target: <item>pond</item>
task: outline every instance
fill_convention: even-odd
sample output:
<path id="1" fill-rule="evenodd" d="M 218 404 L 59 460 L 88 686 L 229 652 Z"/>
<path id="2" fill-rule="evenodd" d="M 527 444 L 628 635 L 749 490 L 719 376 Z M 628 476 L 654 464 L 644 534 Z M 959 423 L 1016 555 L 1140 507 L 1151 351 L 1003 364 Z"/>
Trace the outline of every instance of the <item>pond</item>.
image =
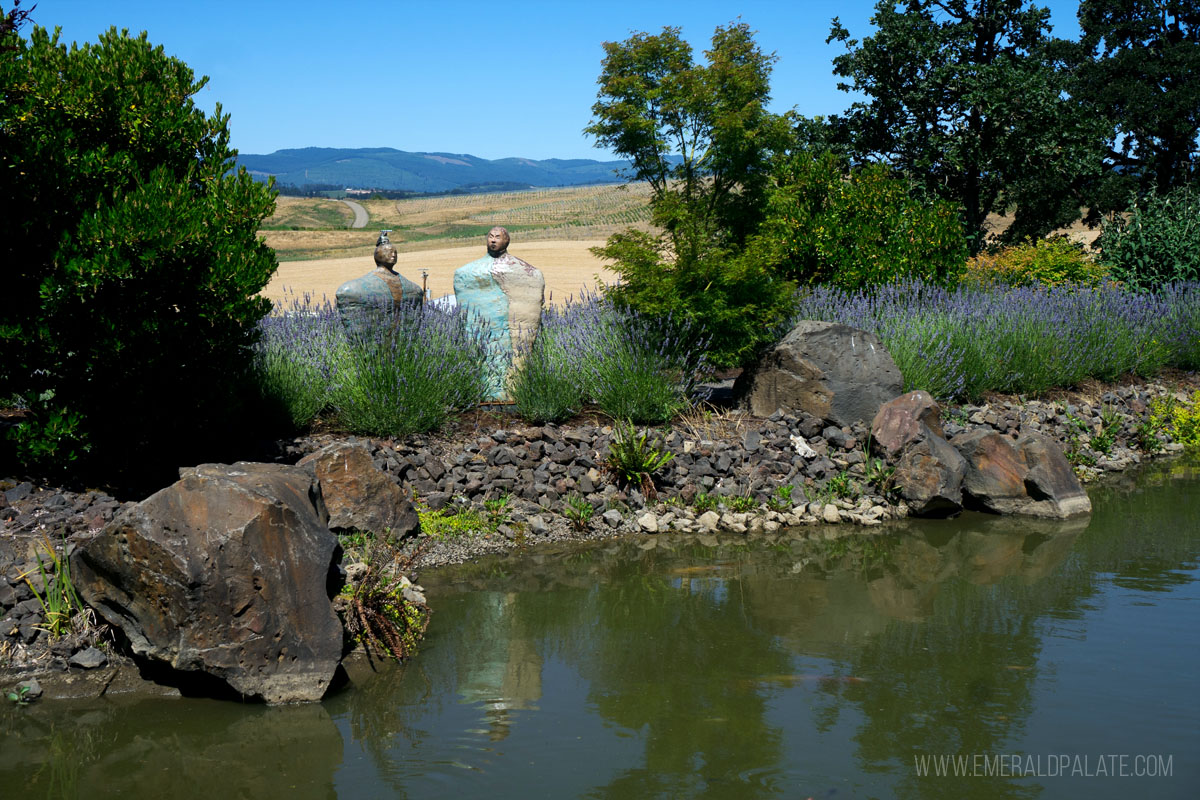
<path id="1" fill-rule="evenodd" d="M 627 798 L 886 797 L 1200 797 L 1200 472 L 1176 461 L 1091 491 L 1095 514 L 1083 522 L 1051 523 L 967 515 L 952 521 L 908 522 L 881 535 L 826 539 L 822 527 L 771 538 L 668 536 L 534 550 L 424 574 L 435 616 L 425 648 L 408 667 L 385 669 L 315 706 L 275 708 L 190 699 L 112 699 L 3 709 L 0 786 L 20 797 L 555 797 Z"/>

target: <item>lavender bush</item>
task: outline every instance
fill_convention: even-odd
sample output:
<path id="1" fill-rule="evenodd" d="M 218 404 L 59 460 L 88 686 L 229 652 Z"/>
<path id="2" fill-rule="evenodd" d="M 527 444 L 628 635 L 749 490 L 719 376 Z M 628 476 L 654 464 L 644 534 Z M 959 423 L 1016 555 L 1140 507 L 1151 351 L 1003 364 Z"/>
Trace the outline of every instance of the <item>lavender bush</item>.
<path id="1" fill-rule="evenodd" d="M 509 388 L 520 414 L 533 421 L 564 420 L 590 400 L 612 418 L 644 423 L 664 422 L 686 405 L 705 366 L 701 355 L 703 343 L 690 345 L 689 331 L 669 320 L 656 320 L 616 306 L 597 296 L 587 296 L 558 308 L 550 308 L 544 313 L 540 335 L 522 356 Z"/>
<path id="2" fill-rule="evenodd" d="M 260 321 L 261 336 L 255 346 L 255 368 L 261 393 L 270 406 L 277 407 L 295 429 L 306 427 L 327 405 L 330 398 L 332 375 L 331 355 L 344 340 L 335 310 L 327 300 L 317 305 L 308 294 L 276 305 L 272 313 Z"/>
<path id="3" fill-rule="evenodd" d="M 1135 294 L 1114 285 L 980 289 L 964 286 L 949 290 L 913 280 L 856 292 L 820 287 L 800 295 L 798 319 L 833 320 L 876 333 L 892 355 L 905 378 L 906 390 L 921 388 L 939 397 L 975 399 L 988 390 L 1017 393 L 1038 393 L 1053 387 L 1073 385 L 1088 377 L 1110 380 L 1128 372 L 1148 377 L 1169 364 L 1193 369 L 1200 358 L 1200 283 L 1175 284 L 1153 294 Z"/>
<path id="4" fill-rule="evenodd" d="M 431 306 L 401 307 L 391 311 L 390 325 L 381 325 L 364 334 L 346 335 L 333 360 L 339 379 L 332 392 L 332 403 L 342 423 L 353 431 L 371 435 L 396 437 L 440 428 L 450 412 L 480 404 L 487 396 L 488 347 L 486 331 L 467 327 L 464 310 L 444 311 Z"/>

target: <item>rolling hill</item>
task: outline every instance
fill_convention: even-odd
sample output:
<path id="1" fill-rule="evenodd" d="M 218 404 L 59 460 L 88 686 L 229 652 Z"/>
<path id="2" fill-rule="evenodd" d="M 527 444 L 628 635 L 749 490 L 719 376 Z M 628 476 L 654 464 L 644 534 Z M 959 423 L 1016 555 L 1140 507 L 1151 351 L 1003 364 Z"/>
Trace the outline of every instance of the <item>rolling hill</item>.
<path id="1" fill-rule="evenodd" d="M 615 182 L 619 180 L 618 171 L 629 164 L 624 161 L 613 161 L 511 158 L 488 160 L 464 154 L 407 152 L 390 148 L 368 148 L 352 149 L 312 147 L 277 151 L 267 155 L 249 154 L 238 156 L 238 163 L 260 180 L 273 175 L 278 183 L 302 186 L 306 184 L 332 184 L 346 187 L 427 192 L 441 192 L 472 185 L 505 183 L 541 187 L 556 187 Z"/>

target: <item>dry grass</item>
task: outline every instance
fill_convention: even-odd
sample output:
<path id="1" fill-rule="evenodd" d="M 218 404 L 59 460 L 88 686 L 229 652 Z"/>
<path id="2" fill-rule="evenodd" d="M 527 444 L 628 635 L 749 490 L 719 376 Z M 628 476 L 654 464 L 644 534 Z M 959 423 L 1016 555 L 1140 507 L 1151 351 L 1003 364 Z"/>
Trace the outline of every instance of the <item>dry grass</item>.
<path id="1" fill-rule="evenodd" d="M 1068 226 L 1057 229 L 1052 233 L 1066 235 L 1071 241 L 1091 247 L 1099 236 L 1101 232 L 1100 227 L 1090 228 L 1079 219 Z M 1012 223 L 1015 217 L 1010 214 L 1005 215 L 989 214 L 985 220 L 986 242 L 994 242 Z M 1081 214 L 1086 213 L 1086 209 L 1081 209 Z"/>
<path id="2" fill-rule="evenodd" d="M 306 198 L 279 196 L 276 201 L 276 208 L 274 214 L 263 222 L 263 228 L 327 228 L 347 227 L 353 222 L 354 214 L 350 208 L 340 201 L 321 198 Z"/>
<path id="3" fill-rule="evenodd" d="M 350 258 L 373 247 L 377 229 L 392 229 L 391 239 L 403 253 L 475 245 L 493 225 L 505 225 L 520 242 L 601 240 L 630 226 L 649 231 L 649 186 L 644 184 L 558 188 L 504 193 L 418 198 L 396 201 L 377 199 L 359 201 L 369 213 L 368 231 L 328 230 L 339 225 L 321 223 L 318 212 L 335 205 L 332 201 L 302 198 L 280 198 L 282 206 L 261 231 L 262 238 L 278 252 L 281 261 Z M 354 214 L 342 204 L 335 204 L 344 214 L 344 226 L 351 223 Z M 326 230 L 269 230 L 265 228 L 322 228 Z M 306 226 L 302 221 L 307 218 L 314 224 Z"/>
<path id="4" fill-rule="evenodd" d="M 742 437 L 755 420 L 749 415 L 737 410 L 721 408 L 705 403 L 696 405 L 681 415 L 674 423 L 674 427 L 689 438 L 702 441 L 706 440 L 713 441 Z"/>
<path id="5" fill-rule="evenodd" d="M 603 244 L 603 240 L 525 242 L 515 236 L 509 251 L 541 269 L 547 281 L 547 302 L 559 304 L 572 295 L 578 296 L 582 289 L 595 290 L 599 282 L 612 283 L 617 276 L 605 268 L 603 262 L 588 251 L 589 247 Z M 323 295 L 332 301 L 337 287 L 374 269 L 372 255 L 375 235 L 356 230 L 354 234 L 362 240 L 351 257 L 283 262 L 262 295 L 276 301 L 284 301 L 289 293 L 298 295 L 308 293 L 319 300 Z M 486 251 L 481 236 L 473 245 L 412 252 L 402 247 L 396 270 L 421 286 L 423 269 L 428 271 L 428 287 L 431 297 L 436 298 L 453 292 L 453 272 L 459 267 L 484 255 Z"/>

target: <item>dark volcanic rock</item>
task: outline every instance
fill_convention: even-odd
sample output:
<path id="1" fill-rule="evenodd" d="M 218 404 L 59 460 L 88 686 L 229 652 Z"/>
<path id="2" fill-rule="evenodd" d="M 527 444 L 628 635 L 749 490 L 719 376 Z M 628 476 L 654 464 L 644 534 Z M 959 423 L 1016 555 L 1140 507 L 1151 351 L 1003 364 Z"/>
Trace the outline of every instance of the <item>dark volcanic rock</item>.
<path id="1" fill-rule="evenodd" d="M 937 403 L 927 392 L 913 391 L 889 401 L 882 405 L 871 423 L 871 435 L 874 448 L 888 459 L 893 459 L 908 445 L 920 437 L 925 429 L 940 437 L 944 437 L 940 416 L 940 408 Z"/>
<path id="2" fill-rule="evenodd" d="M 1090 500 L 1059 445 L 1046 437 L 1036 434 L 1026 434 L 1015 441 L 1029 468 L 1025 481 L 1026 490 L 1033 501 L 1028 510 L 1021 513 L 1054 518 L 1070 518 L 1091 513 Z"/>
<path id="3" fill-rule="evenodd" d="M 298 465 L 313 464 L 329 516 L 328 526 L 336 530 L 355 529 L 380 533 L 386 530 L 395 540 L 419 533 L 419 520 L 415 509 L 398 484 L 376 466 L 367 447 L 360 443 L 337 442 L 303 458 Z"/>
<path id="4" fill-rule="evenodd" d="M 1025 477 L 1029 469 L 1023 456 L 1009 437 L 984 429 L 978 429 L 952 438 L 951 443 L 963 456 L 967 464 L 963 487 L 968 497 L 968 505 L 996 513 L 1020 513 L 1019 509 L 1029 500 L 1025 487 Z"/>
<path id="5" fill-rule="evenodd" d="M 1026 435 L 1015 441 L 1006 436 L 981 429 L 954 437 L 951 443 L 965 458 L 967 466 L 963 487 L 969 504 L 991 512 L 1063 519 L 1088 514 L 1091 509 L 1090 501 L 1062 452 L 1056 444 L 1039 435 Z"/>
<path id="6" fill-rule="evenodd" d="M 280 465 L 241 463 L 230 465 L 208 464 L 181 471 L 181 480 L 124 511 L 100 533 L 71 556 L 71 570 L 81 597 L 128 637 L 135 655 L 165 663 L 178 670 L 204 672 L 219 678 L 243 695 L 259 697 L 271 703 L 317 700 L 325 693 L 340 659 L 343 629 L 330 600 L 337 539 L 328 529 L 318 486 L 310 469 Z"/>
<path id="7" fill-rule="evenodd" d="M 962 510 L 962 483 L 967 467 L 963 457 L 954 447 L 920 423 L 921 430 L 916 441 L 904 449 L 896 464 L 894 480 L 913 514 L 919 516 L 949 516 Z"/>
<path id="8" fill-rule="evenodd" d="M 802 411 L 838 426 L 851 425 L 858 420 L 872 420 L 882 404 L 896 397 L 902 390 L 902 375 L 876 335 L 841 324 L 806 320 L 799 323 L 756 366 L 739 377 L 737 390 L 752 413 L 766 418 L 777 412 L 796 414 Z"/>

